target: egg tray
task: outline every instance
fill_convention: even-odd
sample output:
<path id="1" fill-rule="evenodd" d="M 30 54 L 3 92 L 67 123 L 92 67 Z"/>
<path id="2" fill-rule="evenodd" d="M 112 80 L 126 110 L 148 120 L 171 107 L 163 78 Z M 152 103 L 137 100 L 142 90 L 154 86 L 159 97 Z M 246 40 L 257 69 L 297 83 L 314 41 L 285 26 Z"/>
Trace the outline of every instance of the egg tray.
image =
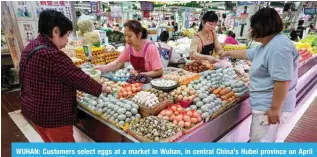
<path id="1" fill-rule="evenodd" d="M 141 142 L 172 142 L 176 141 L 184 135 L 183 132 L 183 128 L 178 127 L 179 131 L 174 135 L 170 137 L 165 139 L 161 139 L 158 141 L 154 141 L 147 138 L 142 135 L 139 134 L 129 129 L 128 128 L 127 133 L 136 139 Z M 172 123 L 170 122 L 168 121 L 168 123 Z"/>
<path id="2" fill-rule="evenodd" d="M 86 110 L 93 114 L 98 116 L 102 116 L 104 114 L 102 112 L 98 112 L 90 109 L 86 106 L 81 104 L 79 105 L 81 106 Z"/>
<path id="3" fill-rule="evenodd" d="M 178 83 L 176 83 L 176 85 L 169 87 L 162 87 L 156 86 L 151 83 L 150 83 L 152 87 L 156 89 L 161 90 L 164 92 L 169 92 L 177 88 L 178 87 Z"/>
<path id="4" fill-rule="evenodd" d="M 149 109 L 149 108 L 142 105 L 139 105 L 140 109 L 139 108 L 139 112 L 144 119 L 144 117 L 153 116 L 151 115 L 155 116 L 159 114 L 159 112 L 160 112 L 164 109 L 165 109 L 171 104 L 173 104 L 173 101 L 169 100 L 166 100 L 158 104 L 151 109 Z"/>
<path id="5" fill-rule="evenodd" d="M 183 131 L 183 134 L 189 134 L 199 128 L 204 124 L 204 123 L 203 119 L 202 121 L 196 124 L 191 126 L 190 128 L 186 129 L 184 127 Z"/>
<path id="6" fill-rule="evenodd" d="M 113 125 L 119 129 L 121 129 L 126 132 L 127 131 L 129 127 L 129 123 L 126 123 L 122 126 L 117 123 L 114 121 L 107 118 L 106 116 L 102 115 L 101 118 L 109 123 Z"/>

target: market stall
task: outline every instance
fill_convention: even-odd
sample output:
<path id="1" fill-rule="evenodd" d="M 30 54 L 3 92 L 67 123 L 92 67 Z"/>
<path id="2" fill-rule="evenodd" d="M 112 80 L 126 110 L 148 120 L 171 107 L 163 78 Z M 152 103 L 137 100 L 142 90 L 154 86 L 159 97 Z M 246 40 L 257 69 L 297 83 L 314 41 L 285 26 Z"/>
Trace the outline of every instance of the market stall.
<path id="1" fill-rule="evenodd" d="M 126 68 L 120 70 L 112 73 L 112 77 L 108 77 L 104 82 L 115 92 L 111 95 L 104 95 L 99 98 L 93 98 L 81 93 L 78 100 L 81 105 L 77 107 L 80 114 L 80 123 L 76 126 L 95 141 L 110 142 L 147 142 L 151 141 L 170 142 L 215 142 L 219 140 L 240 124 L 251 115 L 251 110 L 248 98 L 248 69 L 251 63 L 239 61 L 233 63 L 226 61 L 221 65 L 193 61 L 186 64 L 183 69 L 175 68 L 166 68 L 162 78 L 169 82 L 158 82 L 145 81 L 141 78 L 134 80 L 130 80 Z M 313 52 L 311 57 L 300 56 L 305 59 L 300 64 L 298 73 L 299 79 L 297 86 L 298 91 L 297 95 L 298 103 L 317 81 L 317 56 Z M 144 134 L 144 130 L 137 128 L 152 128 L 151 123 L 159 123 L 159 125 L 165 125 L 174 129 L 170 134 L 164 135 L 154 132 L 150 132 L 146 135 L 140 137 L 140 132 Z M 242 45 L 226 45 L 225 50 L 238 49 L 245 49 L 246 47 Z M 150 139 L 151 134 L 158 134 L 156 138 Z M 310 49 L 309 45 L 303 45 L 301 48 Z M 104 105 L 109 101 L 114 105 Z M 167 103 L 167 100 L 173 100 L 174 97 L 174 102 Z M 163 84 L 169 84 L 165 87 L 159 87 Z M 174 84 L 173 80 L 178 83 L 178 87 Z M 191 119 L 184 120 L 186 115 Z M 150 100 L 144 100 L 147 96 Z M 177 43 L 169 43 L 173 45 Z M 126 83 L 127 81 L 133 84 Z"/>

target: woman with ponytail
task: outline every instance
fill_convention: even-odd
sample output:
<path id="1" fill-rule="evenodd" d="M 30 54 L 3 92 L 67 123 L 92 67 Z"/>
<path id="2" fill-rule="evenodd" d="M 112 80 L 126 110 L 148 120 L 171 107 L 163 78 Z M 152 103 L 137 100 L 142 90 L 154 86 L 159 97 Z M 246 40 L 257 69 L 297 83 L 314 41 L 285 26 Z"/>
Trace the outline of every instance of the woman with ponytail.
<path id="1" fill-rule="evenodd" d="M 105 72 L 113 71 L 117 70 L 123 66 L 125 62 L 130 62 L 135 69 L 131 73 L 139 73 L 147 75 L 149 77 L 158 77 L 162 75 L 163 71 L 162 69 L 163 67 L 162 63 L 160 59 L 160 54 L 156 45 L 147 39 L 148 34 L 146 29 L 142 27 L 140 23 L 134 20 L 130 20 L 124 24 L 124 30 L 125 40 L 127 44 L 124 50 L 116 60 L 106 65 L 99 66 L 95 67 L 95 68 Z"/>
<path id="2" fill-rule="evenodd" d="M 218 17 L 216 13 L 212 11 L 209 11 L 203 15 L 201 23 L 199 28 L 199 32 L 192 38 L 192 42 L 190 48 L 190 55 L 191 59 L 196 60 L 207 60 L 212 63 L 217 62 L 216 58 L 212 56 L 214 52 L 218 54 L 219 52 L 223 51 L 223 50 L 218 40 L 216 33 L 214 32 L 217 25 L 218 19 Z"/>

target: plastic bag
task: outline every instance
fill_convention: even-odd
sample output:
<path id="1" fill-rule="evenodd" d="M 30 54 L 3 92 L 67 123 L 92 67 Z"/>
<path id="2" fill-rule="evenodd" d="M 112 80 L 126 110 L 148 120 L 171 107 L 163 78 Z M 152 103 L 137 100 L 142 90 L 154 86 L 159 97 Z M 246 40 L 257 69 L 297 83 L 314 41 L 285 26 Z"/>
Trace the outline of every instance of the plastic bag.
<path id="1" fill-rule="evenodd" d="M 84 36 L 84 34 L 88 32 L 92 32 L 94 30 L 94 26 L 93 21 L 89 18 L 90 17 L 84 14 L 82 14 L 78 19 L 77 25 L 79 29 L 80 33 L 79 31 L 79 36 Z"/>
<path id="2" fill-rule="evenodd" d="M 94 45 L 101 42 L 101 40 L 100 36 L 99 31 L 95 31 L 91 32 L 86 32 L 83 37 L 83 44 L 85 45 L 89 44 L 90 45 Z"/>

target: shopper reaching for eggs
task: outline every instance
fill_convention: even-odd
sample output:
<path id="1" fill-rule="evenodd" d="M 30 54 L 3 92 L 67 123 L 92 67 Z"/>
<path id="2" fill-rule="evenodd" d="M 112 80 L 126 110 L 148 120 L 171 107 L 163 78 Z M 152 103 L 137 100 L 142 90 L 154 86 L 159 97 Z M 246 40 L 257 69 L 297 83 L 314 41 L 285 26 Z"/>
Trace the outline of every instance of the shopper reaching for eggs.
<path id="1" fill-rule="evenodd" d="M 225 51 L 218 54 L 222 57 L 229 56 L 240 59 L 248 60 L 252 61 L 250 72 L 250 99 L 253 115 L 251 126 L 251 141 L 260 142 L 275 142 L 280 125 L 276 125 L 279 123 L 284 123 L 284 119 L 295 109 L 296 99 L 296 88 L 298 77 L 298 63 L 299 55 L 294 45 L 287 36 L 281 34 L 283 27 L 283 22 L 276 10 L 272 8 L 262 8 L 252 16 L 250 20 L 251 28 L 250 34 L 251 38 L 258 42 L 263 43 L 255 48 L 246 50 Z M 264 121 L 255 120 L 265 116 L 267 113 L 267 119 L 270 127 L 260 124 Z M 259 132 L 264 132 L 261 134 L 257 133 Z M 258 137 L 254 137 L 256 133 Z"/>
<path id="2" fill-rule="evenodd" d="M 124 29 L 125 39 L 127 44 L 124 50 L 116 60 L 106 65 L 96 66 L 95 68 L 105 72 L 113 71 L 117 70 L 123 66 L 125 62 L 130 62 L 134 69 L 130 71 L 134 74 L 138 73 L 147 75 L 147 76 L 152 78 L 159 77 L 163 74 L 163 66 L 161 62 L 159 52 L 157 48 L 151 41 L 147 40 L 147 31 L 143 28 L 139 22 L 134 20 L 131 20 L 124 24 Z"/>

